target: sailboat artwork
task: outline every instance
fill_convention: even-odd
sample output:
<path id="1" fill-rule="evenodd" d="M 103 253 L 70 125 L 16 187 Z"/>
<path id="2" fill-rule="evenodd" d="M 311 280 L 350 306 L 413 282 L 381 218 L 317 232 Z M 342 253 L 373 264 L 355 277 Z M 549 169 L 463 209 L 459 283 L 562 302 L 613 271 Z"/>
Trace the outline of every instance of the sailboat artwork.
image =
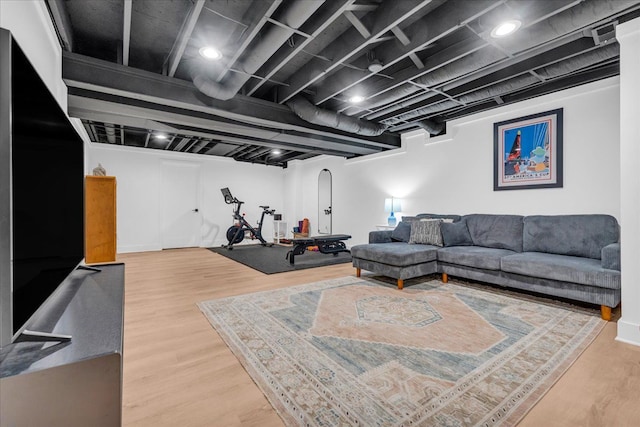
<path id="1" fill-rule="evenodd" d="M 496 169 L 496 175 L 494 179 L 494 190 L 531 188 L 562 187 L 562 109 L 499 123 L 494 124 L 494 145 Z"/>

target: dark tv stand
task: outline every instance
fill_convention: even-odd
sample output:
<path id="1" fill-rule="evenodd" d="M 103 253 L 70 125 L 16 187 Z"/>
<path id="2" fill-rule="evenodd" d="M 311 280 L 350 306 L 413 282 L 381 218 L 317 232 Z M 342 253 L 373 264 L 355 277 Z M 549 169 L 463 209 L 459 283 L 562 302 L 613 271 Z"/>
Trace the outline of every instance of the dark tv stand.
<path id="1" fill-rule="evenodd" d="M 32 330 L 50 331 L 53 335 L 70 334 L 74 339 L 55 343 L 47 343 L 25 340 L 7 345 L 0 350 L 0 426 L 121 426 L 124 275 L 124 264 L 98 265 L 100 271 L 91 273 L 75 271 L 59 286 L 60 297 L 47 300 L 33 323 L 26 326 Z"/>
<path id="2" fill-rule="evenodd" d="M 83 265 L 80 265 L 75 269 L 80 270 L 85 270 L 95 272 L 99 272 L 102 270 L 100 269 L 95 267 Z"/>
<path id="3" fill-rule="evenodd" d="M 58 334 L 26 330 L 23 330 L 20 334 L 14 341 L 14 343 L 23 342 L 65 342 L 71 340 L 71 335 Z"/>

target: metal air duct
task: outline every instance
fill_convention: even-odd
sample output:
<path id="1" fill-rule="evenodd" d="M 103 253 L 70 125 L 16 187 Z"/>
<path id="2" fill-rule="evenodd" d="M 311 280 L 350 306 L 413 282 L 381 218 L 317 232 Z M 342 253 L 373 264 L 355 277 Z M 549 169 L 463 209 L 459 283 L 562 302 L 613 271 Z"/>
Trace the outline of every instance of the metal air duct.
<path id="1" fill-rule="evenodd" d="M 116 144 L 116 139 L 115 128 L 113 124 L 109 124 L 105 123 L 105 127 L 104 127 L 107 139 L 109 144 Z"/>
<path id="2" fill-rule="evenodd" d="M 288 10 L 280 17 L 280 21 L 289 28 L 273 24 L 253 49 L 238 65 L 240 72 L 234 72 L 222 83 L 218 83 L 205 74 L 203 70 L 193 67 L 192 72 L 192 79 L 195 86 L 203 93 L 215 99 L 228 100 L 234 97 L 242 87 L 258 70 L 294 33 L 324 2 L 324 0 L 307 0 L 303 1 L 292 2 Z"/>
<path id="3" fill-rule="evenodd" d="M 613 43 L 601 48 L 595 49 L 576 56 L 568 60 L 562 61 L 536 70 L 537 74 L 547 79 L 555 78 L 567 74 L 571 73 L 579 69 L 586 68 L 595 64 L 615 58 L 619 56 L 619 43 Z"/>
<path id="4" fill-rule="evenodd" d="M 377 123 L 359 119 L 331 111 L 322 109 L 317 107 L 303 97 L 295 97 L 285 103 L 297 116 L 310 123 L 316 124 L 333 128 L 360 135 L 369 136 L 377 136 L 381 134 L 386 130 L 387 126 Z"/>
<path id="5" fill-rule="evenodd" d="M 423 120 L 415 123 L 418 125 L 418 126 L 426 131 L 431 135 L 437 135 L 441 133 L 444 128 L 444 124 L 442 123 L 435 122 L 430 120 Z"/>

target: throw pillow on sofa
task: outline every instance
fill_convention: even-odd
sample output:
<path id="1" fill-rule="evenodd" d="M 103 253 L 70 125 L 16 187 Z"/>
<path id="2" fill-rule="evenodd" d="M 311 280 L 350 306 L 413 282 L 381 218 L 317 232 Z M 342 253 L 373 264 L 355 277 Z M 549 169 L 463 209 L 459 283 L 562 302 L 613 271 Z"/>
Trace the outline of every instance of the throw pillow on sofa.
<path id="1" fill-rule="evenodd" d="M 444 246 L 472 246 L 473 242 L 466 224 L 466 221 L 462 221 L 453 223 L 443 223 L 440 228 L 443 240 Z"/>
<path id="2" fill-rule="evenodd" d="M 411 232 L 408 244 L 428 244 L 436 246 L 443 246 L 442 235 L 440 229 L 443 219 L 424 219 L 419 221 L 413 221 L 411 224 Z"/>
<path id="3" fill-rule="evenodd" d="M 396 227 L 391 234 L 391 240 L 397 242 L 408 242 L 410 238 L 411 228 L 411 221 L 405 221 L 403 217 L 403 219 Z"/>

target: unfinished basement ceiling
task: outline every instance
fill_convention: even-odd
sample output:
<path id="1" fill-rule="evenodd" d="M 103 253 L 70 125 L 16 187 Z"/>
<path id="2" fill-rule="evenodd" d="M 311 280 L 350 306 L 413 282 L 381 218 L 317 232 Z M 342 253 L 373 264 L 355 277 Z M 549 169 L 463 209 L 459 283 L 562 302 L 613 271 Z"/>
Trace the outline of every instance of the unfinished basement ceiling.
<path id="1" fill-rule="evenodd" d="M 241 161 L 286 167 L 289 160 L 310 158 L 321 154 L 351 158 L 400 147 L 400 133 L 421 127 L 433 135 L 446 133 L 446 122 L 466 115 L 617 75 L 619 71 L 619 48 L 615 36 L 615 25 L 640 16 L 639 0 L 250 0 L 47 0 L 63 49 L 63 77 L 69 88 L 69 115 L 80 118 L 94 142 L 227 157 Z M 505 20 L 517 20 L 522 24 L 514 34 L 497 39 L 490 34 L 496 25 Z M 207 61 L 200 53 L 205 46 L 218 48 L 221 58 Z M 350 101 L 356 95 L 363 99 L 357 104 Z"/>

